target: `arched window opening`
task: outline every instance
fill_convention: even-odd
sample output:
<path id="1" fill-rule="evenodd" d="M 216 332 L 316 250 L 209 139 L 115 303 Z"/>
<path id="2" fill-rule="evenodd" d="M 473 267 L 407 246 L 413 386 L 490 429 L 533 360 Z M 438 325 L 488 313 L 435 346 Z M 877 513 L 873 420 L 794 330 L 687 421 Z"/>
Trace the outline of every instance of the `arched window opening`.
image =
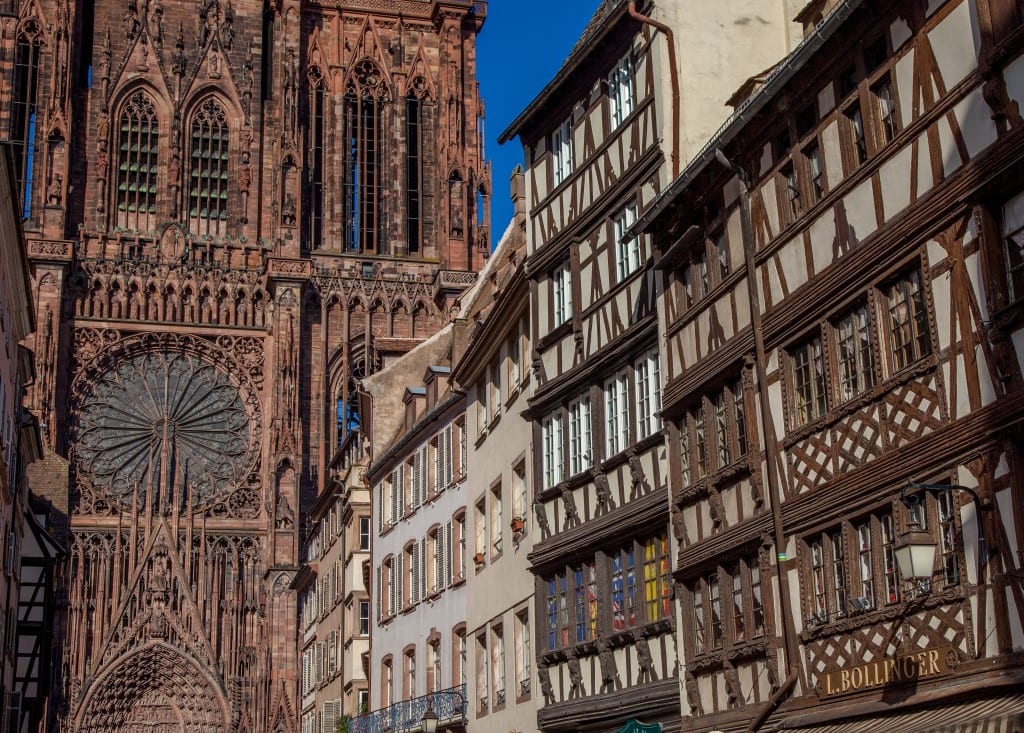
<path id="1" fill-rule="evenodd" d="M 406 201 L 408 253 L 420 253 L 422 245 L 423 157 L 423 141 L 424 127 L 423 123 L 424 103 L 422 99 L 410 93 L 406 101 L 406 136 L 407 140 L 406 169 Z"/>
<path id="2" fill-rule="evenodd" d="M 152 231 L 156 224 L 157 175 L 159 130 L 157 114 L 152 100 L 145 92 L 137 91 L 126 102 L 119 118 L 115 200 L 116 226 L 132 231 Z"/>
<path id="3" fill-rule="evenodd" d="M 344 383 L 336 399 L 337 441 L 339 445 L 349 433 L 360 429 L 361 421 L 359 409 L 357 389 L 358 381 L 366 376 L 365 362 L 361 359 L 353 362 L 348 379 Z"/>
<path id="4" fill-rule="evenodd" d="M 367 59 L 357 64 L 344 98 L 344 162 L 343 203 L 345 226 L 345 248 L 350 251 L 363 252 L 384 252 L 383 241 L 380 235 L 382 193 L 380 165 L 383 159 L 382 106 L 388 99 L 388 92 L 380 71 Z"/>
<path id="5" fill-rule="evenodd" d="M 189 199 L 189 229 L 194 235 L 220 237 L 227 233 L 228 168 L 229 150 L 228 125 L 224 109 L 214 98 L 209 98 L 202 103 L 191 124 Z"/>
<path id="6" fill-rule="evenodd" d="M 308 203 L 305 213 L 307 219 L 305 228 L 306 246 L 310 249 L 319 249 L 323 247 L 323 229 L 325 158 L 325 117 L 326 89 L 322 78 L 316 81 L 311 89 L 307 148 L 308 154 L 307 159 Z"/>
<path id="7" fill-rule="evenodd" d="M 37 35 L 26 33 L 18 37 L 15 52 L 15 84 L 12 114 L 11 142 L 15 159 L 17 184 L 22 206 L 22 217 L 27 220 L 31 214 L 32 183 L 35 159 L 35 137 L 37 116 L 38 72 L 41 45 Z"/>

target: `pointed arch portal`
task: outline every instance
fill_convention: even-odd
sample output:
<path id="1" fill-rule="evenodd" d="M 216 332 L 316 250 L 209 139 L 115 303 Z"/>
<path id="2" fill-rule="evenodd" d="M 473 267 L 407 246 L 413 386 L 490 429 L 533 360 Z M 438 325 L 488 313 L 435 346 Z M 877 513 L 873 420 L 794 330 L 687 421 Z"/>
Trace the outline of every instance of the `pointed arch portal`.
<path id="1" fill-rule="evenodd" d="M 99 675 L 88 691 L 80 707 L 75 732 L 80 733 L 226 733 L 230 730 L 228 708 L 224 694 L 215 679 L 192 658 L 166 643 L 152 642 L 115 661 Z"/>

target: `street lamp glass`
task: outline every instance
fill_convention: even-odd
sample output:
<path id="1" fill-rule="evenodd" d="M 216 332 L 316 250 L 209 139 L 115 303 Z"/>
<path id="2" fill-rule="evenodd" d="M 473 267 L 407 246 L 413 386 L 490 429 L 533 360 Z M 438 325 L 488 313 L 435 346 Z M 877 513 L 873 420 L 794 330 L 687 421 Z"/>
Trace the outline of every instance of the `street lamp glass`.
<path id="1" fill-rule="evenodd" d="M 421 719 L 423 733 L 436 733 L 439 720 L 437 714 L 433 711 L 432 707 L 428 707 Z"/>
<path id="2" fill-rule="evenodd" d="M 902 577 L 907 580 L 930 580 L 935 570 L 936 548 L 936 543 L 931 534 L 914 525 L 901 535 L 895 549 L 896 560 Z"/>

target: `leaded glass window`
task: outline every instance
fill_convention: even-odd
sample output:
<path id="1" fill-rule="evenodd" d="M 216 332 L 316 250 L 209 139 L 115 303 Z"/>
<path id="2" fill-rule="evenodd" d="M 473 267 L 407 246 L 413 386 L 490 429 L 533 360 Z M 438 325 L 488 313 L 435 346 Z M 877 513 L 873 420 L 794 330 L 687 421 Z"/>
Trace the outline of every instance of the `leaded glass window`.
<path id="1" fill-rule="evenodd" d="M 10 139 L 15 160 L 18 191 L 21 198 L 23 218 L 29 218 L 31 210 L 32 179 L 35 147 L 36 107 L 38 88 L 38 70 L 41 45 L 37 36 L 32 32 L 37 29 L 32 23 L 26 27 L 27 33 L 22 34 L 17 41 L 15 51 L 15 88 L 12 102 Z"/>
<path id="2" fill-rule="evenodd" d="M 227 231 L 228 174 L 229 148 L 229 129 L 224 108 L 215 98 L 207 98 L 201 105 L 191 123 L 190 172 L 188 201 L 189 227 L 192 233 L 199 236 L 223 236 Z"/>
<path id="3" fill-rule="evenodd" d="M 155 229 L 159 130 L 158 117 L 152 100 L 145 92 L 137 91 L 130 97 L 122 110 L 119 119 L 115 203 L 117 226 L 133 231 L 150 231 Z"/>

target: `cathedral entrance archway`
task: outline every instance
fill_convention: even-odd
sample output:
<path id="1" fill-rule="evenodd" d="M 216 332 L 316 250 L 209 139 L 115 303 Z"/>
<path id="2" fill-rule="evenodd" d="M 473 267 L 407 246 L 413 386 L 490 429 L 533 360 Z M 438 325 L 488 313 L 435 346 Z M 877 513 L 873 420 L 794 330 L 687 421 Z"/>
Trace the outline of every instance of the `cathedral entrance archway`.
<path id="1" fill-rule="evenodd" d="M 149 643 L 115 661 L 99 675 L 90 687 L 80 707 L 75 730 L 79 733 L 228 733 L 230 717 L 226 699 L 221 688 L 212 675 L 192 658 L 166 643 L 157 641 Z"/>

